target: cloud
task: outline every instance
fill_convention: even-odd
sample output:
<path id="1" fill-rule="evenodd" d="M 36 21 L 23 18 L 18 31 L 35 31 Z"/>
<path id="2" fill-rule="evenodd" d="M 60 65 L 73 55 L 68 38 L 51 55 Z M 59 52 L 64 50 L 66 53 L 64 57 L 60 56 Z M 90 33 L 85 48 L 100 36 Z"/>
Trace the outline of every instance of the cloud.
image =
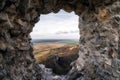
<path id="1" fill-rule="evenodd" d="M 73 33 L 75 34 L 68 33 L 70 34 L 54 34 L 44 35 L 34 34 L 33 39 L 79 39 L 79 34 Z"/>
<path id="2" fill-rule="evenodd" d="M 68 34 L 70 32 L 64 31 L 58 31 L 60 32 L 56 32 L 56 34 Z"/>
<path id="3" fill-rule="evenodd" d="M 75 33 L 80 34 L 76 32 L 78 32 L 78 16 L 73 13 L 75 12 L 70 13 L 64 12 L 62 9 L 60 12 L 56 14 L 52 13 L 51 13 L 47 15 L 41 15 L 40 20 L 37 24 L 36 22 L 35 28 L 34 26 L 33 31 L 31 34 L 31 36 L 34 40 L 34 38 L 46 38 L 48 37 L 49 39 L 51 34 L 53 38 L 57 38 L 58 34 L 57 36 L 56 33 L 60 32 L 60 31 L 67 34 L 68 32 L 69 36 L 71 35 L 72 37 L 72 34 L 69 34 L 70 33 Z M 67 37 L 63 35 L 62 35 L 58 35 L 65 38 Z M 75 35 L 75 34 L 73 35 L 74 37 Z"/>
<path id="4" fill-rule="evenodd" d="M 67 34 L 72 33 L 70 34 L 75 33 L 79 33 L 79 31 L 77 30 L 73 30 L 69 31 L 59 31 L 54 34 Z"/>

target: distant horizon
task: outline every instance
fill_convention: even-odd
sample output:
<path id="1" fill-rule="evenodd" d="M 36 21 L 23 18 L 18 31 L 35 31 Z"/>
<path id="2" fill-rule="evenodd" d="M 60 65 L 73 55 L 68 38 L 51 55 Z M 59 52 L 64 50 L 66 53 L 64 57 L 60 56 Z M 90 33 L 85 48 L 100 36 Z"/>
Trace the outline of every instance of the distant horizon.
<path id="1" fill-rule="evenodd" d="M 75 41 L 79 41 L 79 39 L 54 39 L 50 38 L 52 39 L 31 39 L 32 42 L 37 41 L 47 41 L 56 40 L 60 40 L 58 41 L 62 40 L 60 41 L 64 40 L 68 41 L 66 40 L 70 41 L 68 40 Z"/>
<path id="2" fill-rule="evenodd" d="M 79 42 L 79 40 L 77 39 L 32 39 L 31 42 L 33 43 L 37 43 L 50 42 L 63 42 L 68 41 Z"/>

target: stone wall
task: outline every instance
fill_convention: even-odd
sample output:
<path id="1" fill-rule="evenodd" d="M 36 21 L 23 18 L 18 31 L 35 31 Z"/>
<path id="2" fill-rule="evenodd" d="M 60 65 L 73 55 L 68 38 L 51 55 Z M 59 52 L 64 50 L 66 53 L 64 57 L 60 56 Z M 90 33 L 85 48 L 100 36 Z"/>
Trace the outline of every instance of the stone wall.
<path id="1" fill-rule="evenodd" d="M 40 14 L 47 14 L 51 12 L 57 13 L 61 8 L 67 12 L 69 12 L 74 11 L 76 14 L 80 16 L 79 20 L 80 36 L 81 34 L 80 43 L 79 59 L 73 64 L 73 68 L 69 73 L 64 76 L 64 80 L 81 80 L 85 79 L 86 80 L 119 80 L 120 78 L 120 56 L 119 52 L 120 44 L 119 46 L 120 39 L 119 35 L 120 19 L 120 4 L 119 0 L 0 0 L 0 80 L 46 80 L 44 76 L 42 68 L 36 63 L 34 57 L 32 53 L 33 53 L 32 45 L 30 41 L 31 39 L 29 35 L 33 28 L 36 22 L 38 22 Z"/>
<path id="2" fill-rule="evenodd" d="M 90 11 L 87 11 L 83 14 L 81 16 L 79 20 L 80 22 L 79 26 L 80 30 L 81 37 L 80 40 L 80 49 L 78 63 L 80 63 L 82 64 L 77 64 L 79 70 L 80 69 L 85 69 L 81 71 L 84 73 L 85 80 L 119 80 L 120 78 L 120 69 L 119 71 L 120 65 L 120 61 L 118 58 L 119 52 L 118 54 L 119 48 L 118 43 L 119 45 L 119 39 L 120 15 L 118 17 L 118 12 L 117 14 L 114 12 L 115 8 L 113 9 L 112 10 L 113 6 L 117 3 L 115 3 L 112 5 L 104 8 L 100 8 L 97 15 Z M 82 60 L 82 63 L 81 62 Z"/>

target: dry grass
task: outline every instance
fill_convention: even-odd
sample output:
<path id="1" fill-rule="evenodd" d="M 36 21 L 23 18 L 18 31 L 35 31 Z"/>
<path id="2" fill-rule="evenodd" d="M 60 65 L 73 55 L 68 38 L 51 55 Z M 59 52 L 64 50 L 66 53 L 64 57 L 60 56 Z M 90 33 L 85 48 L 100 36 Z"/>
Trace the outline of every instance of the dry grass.
<path id="1" fill-rule="evenodd" d="M 40 63 L 41 62 L 47 60 L 49 57 L 50 56 L 54 54 L 58 55 L 59 56 L 65 56 L 76 53 L 77 50 L 78 52 L 78 46 L 76 45 L 70 45 L 62 43 L 53 43 L 55 44 L 51 43 L 47 43 L 43 44 L 38 44 L 34 45 L 34 54 L 36 61 Z"/>

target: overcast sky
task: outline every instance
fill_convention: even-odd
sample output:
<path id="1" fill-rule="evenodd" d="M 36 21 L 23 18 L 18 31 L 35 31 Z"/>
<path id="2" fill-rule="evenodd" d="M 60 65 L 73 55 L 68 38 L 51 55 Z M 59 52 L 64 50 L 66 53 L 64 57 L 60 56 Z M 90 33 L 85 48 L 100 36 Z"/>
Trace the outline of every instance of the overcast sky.
<path id="1" fill-rule="evenodd" d="M 79 39 L 79 35 L 78 22 L 78 16 L 73 13 L 75 12 L 68 13 L 62 10 L 60 12 L 56 14 L 52 13 L 45 15 L 41 15 L 40 17 L 40 21 L 37 23 L 36 24 L 34 28 L 33 27 L 33 32 L 31 34 L 32 39 Z"/>

